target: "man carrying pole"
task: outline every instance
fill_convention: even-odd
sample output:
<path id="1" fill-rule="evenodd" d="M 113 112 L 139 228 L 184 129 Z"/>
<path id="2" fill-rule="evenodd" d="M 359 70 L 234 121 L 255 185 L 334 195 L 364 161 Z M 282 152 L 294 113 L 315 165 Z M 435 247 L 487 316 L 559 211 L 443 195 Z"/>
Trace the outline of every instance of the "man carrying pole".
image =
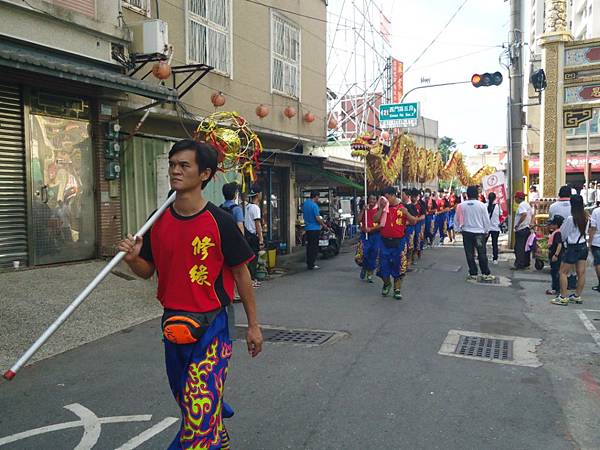
<path id="1" fill-rule="evenodd" d="M 211 145 L 183 139 L 175 144 L 169 153 L 169 173 L 171 186 L 176 192 L 175 201 L 143 237 L 128 237 L 117 246 L 119 250 L 126 253 L 124 259 L 136 275 L 148 279 L 156 271 L 158 275 L 158 299 L 164 307 L 162 326 L 167 374 L 172 392 L 182 412 L 181 427 L 169 449 L 229 449 L 229 437 L 223 423 L 223 417 L 229 417 L 233 412 L 223 401 L 223 388 L 232 347 L 228 330 L 226 306 L 231 303 L 236 285 L 248 319 L 247 344 L 249 353 L 253 358 L 261 352 L 263 339 L 256 317 L 254 293 L 246 263 L 253 259 L 254 255 L 232 217 L 226 212 L 206 200 L 202 191 L 217 171 L 218 153 Z"/>

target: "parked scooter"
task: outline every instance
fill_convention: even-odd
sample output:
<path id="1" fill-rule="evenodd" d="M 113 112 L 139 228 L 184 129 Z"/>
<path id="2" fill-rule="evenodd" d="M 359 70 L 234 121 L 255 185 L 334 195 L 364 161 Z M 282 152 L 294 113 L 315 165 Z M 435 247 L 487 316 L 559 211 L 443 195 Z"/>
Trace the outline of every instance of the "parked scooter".
<path id="1" fill-rule="evenodd" d="M 332 258 L 339 253 L 341 247 L 337 232 L 339 232 L 339 226 L 331 221 L 326 219 L 326 223 L 329 228 L 327 229 L 322 229 L 320 234 L 319 241 L 319 251 L 324 259 Z"/>

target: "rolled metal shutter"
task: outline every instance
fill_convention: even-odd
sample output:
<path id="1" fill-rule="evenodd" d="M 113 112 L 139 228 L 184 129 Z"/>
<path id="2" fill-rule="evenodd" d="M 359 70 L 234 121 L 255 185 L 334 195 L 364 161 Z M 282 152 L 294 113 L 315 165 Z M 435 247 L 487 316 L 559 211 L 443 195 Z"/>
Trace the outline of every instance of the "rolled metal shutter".
<path id="1" fill-rule="evenodd" d="M 28 265 L 27 243 L 27 214 L 25 156 L 23 114 L 23 105 L 21 91 L 19 86 L 0 83 L 0 268 L 12 267 L 14 261 L 19 261 L 22 266 Z"/>

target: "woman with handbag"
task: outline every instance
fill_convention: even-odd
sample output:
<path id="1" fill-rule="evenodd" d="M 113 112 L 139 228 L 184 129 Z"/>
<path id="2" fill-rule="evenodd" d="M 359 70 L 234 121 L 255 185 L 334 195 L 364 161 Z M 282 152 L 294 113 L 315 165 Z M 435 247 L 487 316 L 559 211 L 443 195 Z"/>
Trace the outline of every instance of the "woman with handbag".
<path id="1" fill-rule="evenodd" d="M 490 226 L 489 235 L 491 237 L 492 247 L 492 256 L 493 254 L 492 262 L 494 265 L 498 265 L 498 259 L 499 251 L 498 242 L 500 231 L 500 206 L 495 203 L 496 198 L 496 194 L 494 192 L 490 192 L 488 196 L 488 204 L 487 209 L 491 224 Z M 487 245 L 487 238 L 486 243 Z"/>

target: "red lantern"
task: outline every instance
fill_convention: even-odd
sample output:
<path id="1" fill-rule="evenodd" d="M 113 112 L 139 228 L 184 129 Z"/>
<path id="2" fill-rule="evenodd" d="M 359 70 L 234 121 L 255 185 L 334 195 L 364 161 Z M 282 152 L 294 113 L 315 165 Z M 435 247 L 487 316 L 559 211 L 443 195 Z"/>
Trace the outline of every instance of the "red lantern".
<path id="1" fill-rule="evenodd" d="M 171 74 L 171 67 L 166 61 L 162 60 L 153 65 L 152 72 L 155 77 L 161 80 L 164 80 L 169 78 Z"/>
<path id="2" fill-rule="evenodd" d="M 283 114 L 289 119 L 293 118 L 296 114 L 296 110 L 295 108 L 291 106 L 288 106 L 284 109 Z"/>
<path id="3" fill-rule="evenodd" d="M 335 117 L 331 115 L 328 121 L 328 128 L 331 129 L 336 129 L 338 124 L 338 123 Z"/>
<path id="4" fill-rule="evenodd" d="M 269 113 L 269 109 L 266 105 L 262 104 L 260 104 L 256 109 L 255 111 L 257 116 L 262 119 L 262 118 L 266 117 Z"/>
<path id="5" fill-rule="evenodd" d="M 222 92 L 216 92 L 211 95 L 211 100 L 212 104 L 216 107 L 220 107 L 224 105 L 226 101 L 226 100 Z"/>
<path id="6" fill-rule="evenodd" d="M 315 119 L 314 113 L 308 112 L 304 115 L 304 121 L 308 123 L 312 123 Z"/>
<path id="7" fill-rule="evenodd" d="M 388 141 L 390 137 L 390 133 L 387 131 L 383 131 L 381 134 L 381 139 L 384 141 Z"/>

